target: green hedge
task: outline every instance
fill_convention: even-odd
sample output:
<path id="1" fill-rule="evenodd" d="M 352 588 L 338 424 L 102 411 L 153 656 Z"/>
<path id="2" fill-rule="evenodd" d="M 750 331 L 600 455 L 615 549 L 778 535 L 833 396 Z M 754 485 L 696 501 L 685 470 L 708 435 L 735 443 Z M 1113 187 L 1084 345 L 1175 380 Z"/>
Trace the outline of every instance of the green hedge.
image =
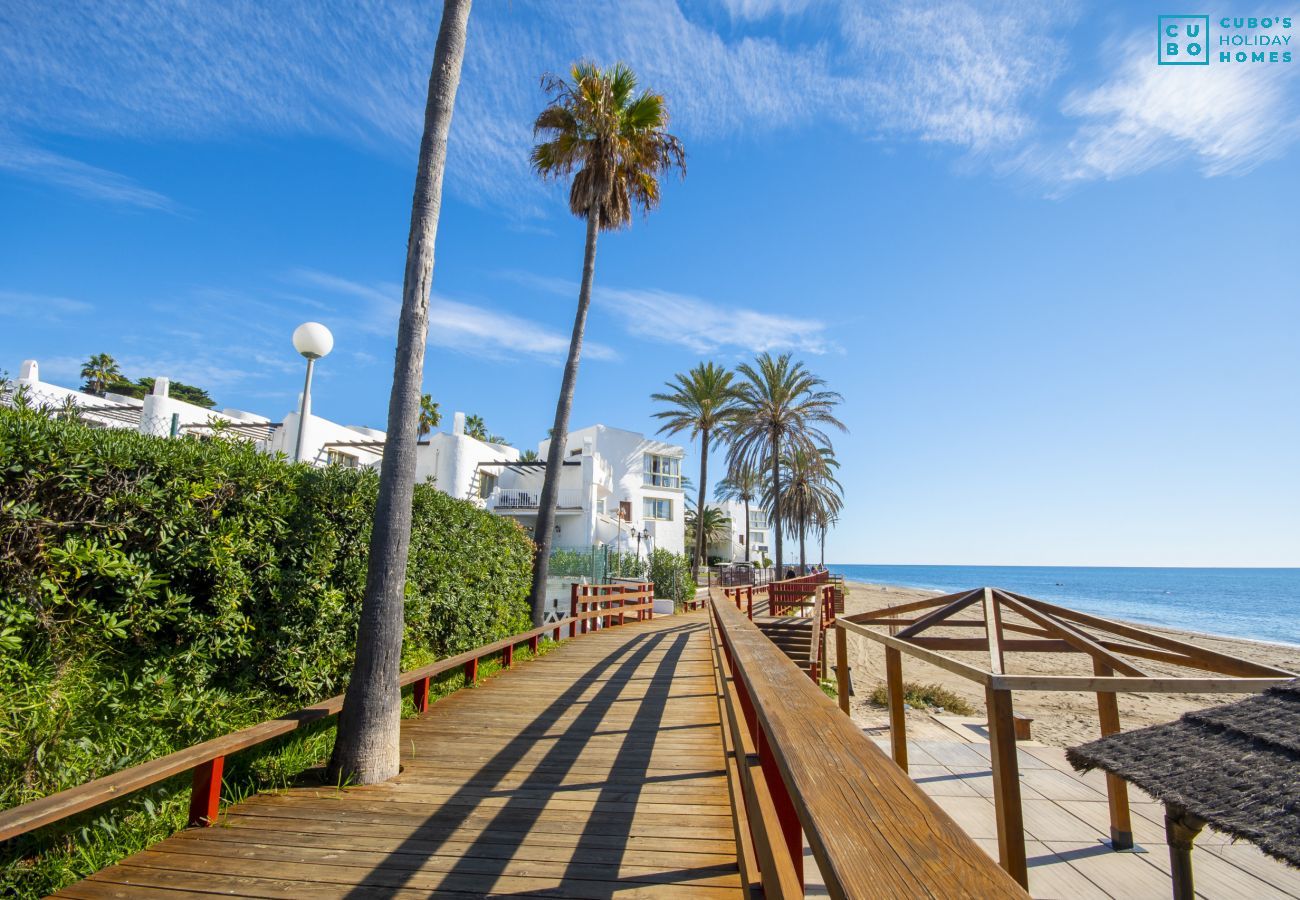
<path id="1" fill-rule="evenodd" d="M 378 484 L 375 472 L 287 464 L 238 441 L 154 438 L 123 431 L 99 430 L 32 410 L 0 408 L 0 697 L 0 808 L 7 808 L 340 692 L 348 675 L 364 584 L 370 524 Z M 416 490 L 406 609 L 405 665 L 412 666 L 527 629 L 532 545 L 518 525 L 421 484 Z M 2 860 L 11 876 L 13 856 Z"/>

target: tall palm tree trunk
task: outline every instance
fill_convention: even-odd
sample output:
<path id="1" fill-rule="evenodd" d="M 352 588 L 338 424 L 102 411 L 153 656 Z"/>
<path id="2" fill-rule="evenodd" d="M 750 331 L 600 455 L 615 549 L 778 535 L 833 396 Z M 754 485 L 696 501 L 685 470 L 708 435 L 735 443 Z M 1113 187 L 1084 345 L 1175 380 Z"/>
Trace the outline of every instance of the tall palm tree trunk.
<path id="1" fill-rule="evenodd" d="M 800 560 L 800 574 L 805 573 L 807 569 L 806 562 L 806 522 L 801 514 L 799 521 L 799 538 Z"/>
<path id="2" fill-rule="evenodd" d="M 820 530 L 819 538 L 820 542 L 820 552 L 819 563 L 823 568 L 825 565 L 824 559 L 825 557 L 825 542 L 827 530 L 824 528 Z"/>
<path id="3" fill-rule="evenodd" d="M 745 562 L 750 563 L 751 536 L 750 527 L 750 508 L 748 496 L 744 502 L 745 521 L 743 533 L 745 537 L 744 545 L 745 547 Z"/>
<path id="4" fill-rule="evenodd" d="M 385 450 L 370 543 L 366 590 L 361 611 L 354 664 L 338 726 L 338 734 L 330 764 L 331 780 L 349 778 L 362 785 L 393 778 L 399 771 L 400 688 L 398 684 L 404 627 L 403 604 L 409 547 L 419 411 L 428 321 L 428 308 L 448 137 L 462 66 L 471 0 L 445 0 L 430 78 L 413 203 Z"/>
<path id="5" fill-rule="evenodd" d="M 547 455 L 545 473 L 534 536 L 536 548 L 531 599 L 534 626 L 542 626 L 546 601 L 546 587 L 553 536 L 557 495 L 567 440 L 568 426 L 575 390 L 581 350 L 591 298 L 597 243 L 599 212 L 594 206 L 588 211 L 584 263 L 577 310 Z"/>
<path id="6" fill-rule="evenodd" d="M 700 483 L 698 492 L 695 545 L 694 556 L 695 561 L 692 575 L 698 583 L 699 569 L 704 559 L 706 543 L 703 524 L 706 492 L 708 455 L 709 447 L 709 428 L 701 428 L 701 448 Z"/>
<path id="7" fill-rule="evenodd" d="M 775 549 L 776 576 L 778 580 L 783 577 L 783 553 L 781 519 L 781 501 L 779 455 L 779 437 L 774 436 L 772 441 L 771 468 L 773 505 L 772 513 Z"/>

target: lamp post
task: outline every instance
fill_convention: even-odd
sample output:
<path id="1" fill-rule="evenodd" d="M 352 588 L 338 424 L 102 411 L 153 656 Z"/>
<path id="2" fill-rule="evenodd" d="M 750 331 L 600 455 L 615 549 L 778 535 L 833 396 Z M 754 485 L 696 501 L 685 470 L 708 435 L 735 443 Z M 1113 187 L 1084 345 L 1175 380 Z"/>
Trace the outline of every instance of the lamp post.
<path id="1" fill-rule="evenodd" d="M 298 352 L 307 359 L 306 375 L 299 413 L 299 417 L 294 458 L 295 462 L 301 461 L 306 427 L 311 408 L 310 393 L 314 362 L 330 353 L 333 346 L 333 337 L 328 328 L 317 322 L 308 322 L 296 327 L 292 337 L 293 345 Z"/>

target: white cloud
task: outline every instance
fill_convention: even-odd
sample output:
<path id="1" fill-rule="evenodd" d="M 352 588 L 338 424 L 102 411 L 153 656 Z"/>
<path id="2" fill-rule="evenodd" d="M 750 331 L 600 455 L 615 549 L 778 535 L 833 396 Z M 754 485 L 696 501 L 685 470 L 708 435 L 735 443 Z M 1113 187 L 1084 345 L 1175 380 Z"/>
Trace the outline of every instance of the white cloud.
<path id="1" fill-rule="evenodd" d="M 0 169 L 30 180 L 53 184 L 92 199 L 159 211 L 174 211 L 174 203 L 165 195 L 141 186 L 128 177 L 63 156 L 30 144 L 0 130 Z"/>
<path id="2" fill-rule="evenodd" d="M 91 304 L 84 301 L 61 297 L 23 292 L 0 290 L 0 315 L 25 318 L 57 319 L 67 315 L 79 315 L 89 312 L 94 308 Z"/>
<path id="3" fill-rule="evenodd" d="M 1051 76 L 1048 30 L 1059 20 L 1027 4 L 1008 9 L 955 0 L 928 14 L 916 2 L 893 2 L 868 15 L 852 2 L 818 9 L 830 24 L 825 33 L 804 41 L 721 33 L 694 12 L 660 0 L 606 0 L 579 5 L 519 0 L 508 4 L 479 4 L 473 15 L 451 146 L 449 190 L 524 218 L 540 215 L 552 196 L 528 171 L 532 120 L 542 103 L 538 76 L 578 58 L 628 61 L 644 81 L 669 96 L 674 129 L 690 143 L 743 133 L 764 133 L 826 118 L 870 136 L 915 137 L 976 149 L 1025 131 L 1024 102 Z M 38 0 L 10 0 L 0 56 L 0 119 L 25 132 L 154 139 L 222 139 L 246 133 L 326 135 L 373 147 L 409 162 L 416 155 L 438 13 L 423 1 L 361 0 L 327 9 L 305 0 L 276 3 L 177 4 L 162 0 L 112 4 L 74 0 L 53 17 Z M 165 199 L 97 170 L 88 174 L 48 160 L 42 172 L 87 190 L 115 192 L 129 203 L 161 205 Z M 804 0 L 729 0 L 735 16 L 746 18 L 804 12 Z"/>
<path id="4" fill-rule="evenodd" d="M 787 349 L 816 354 L 839 349 L 827 333 L 827 326 L 821 321 L 720 304 L 689 295 L 652 288 L 615 288 L 596 285 L 592 300 L 605 312 L 617 319 L 626 331 L 640 337 L 684 347 L 695 353 L 706 354 L 731 350 L 750 353 Z M 579 285 L 569 280 L 516 271 L 500 272 L 501 277 L 555 296 L 576 297 Z"/>
<path id="5" fill-rule="evenodd" d="M 1062 112 L 1077 124 L 1070 138 L 1057 145 L 1035 145 L 1020 156 L 1015 165 L 1061 187 L 1083 181 L 1129 177 L 1177 159 L 1192 158 L 1206 177 L 1241 173 L 1283 154 L 1300 136 L 1300 124 L 1288 93 L 1295 79 L 1292 66 L 1212 63 L 1203 67 L 1161 67 L 1154 64 L 1149 37 L 1141 34 L 1114 48 L 1113 57 L 1124 60 L 1112 78 L 1094 89 L 1073 91 L 1063 102 Z"/>
<path id="6" fill-rule="evenodd" d="M 434 293 L 430 297 L 428 343 L 469 355 L 504 361 L 527 359 L 557 364 L 565 359 L 569 346 L 569 336 L 540 323 L 498 310 L 450 299 Z M 401 287 L 393 283 L 363 284 L 318 271 L 300 270 L 292 274 L 294 279 L 304 284 L 363 301 L 365 305 L 356 319 L 357 326 L 373 334 L 394 335 L 401 304 Z M 613 349 L 597 342 L 585 341 L 583 347 L 583 358 L 611 361 L 619 356 Z"/>

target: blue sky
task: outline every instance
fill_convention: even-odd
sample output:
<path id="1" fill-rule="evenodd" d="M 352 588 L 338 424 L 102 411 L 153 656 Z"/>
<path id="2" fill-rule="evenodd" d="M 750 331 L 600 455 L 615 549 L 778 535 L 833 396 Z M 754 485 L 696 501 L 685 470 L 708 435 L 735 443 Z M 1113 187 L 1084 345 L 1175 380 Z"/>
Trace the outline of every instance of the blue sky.
<path id="1" fill-rule="evenodd" d="M 1295 283 L 1297 63 L 1177 68 L 1155 66 L 1155 6 L 1137 3 L 857 3 L 745 0 L 563 4 L 480 0 L 474 12 L 446 179 L 425 387 L 448 410 L 475 412 L 519 446 L 533 446 L 550 425 L 581 265 L 582 225 L 567 213 L 562 190 L 539 184 L 526 167 L 540 74 L 580 58 L 631 63 L 645 84 L 665 93 L 690 159 L 686 180 L 668 184 L 662 210 L 600 241 L 597 287 L 572 425 L 599 422 L 652 431 L 650 393 L 674 372 L 707 358 L 730 364 L 764 350 L 793 350 L 843 394 L 849 434 L 837 439 L 848 509 L 826 552 L 836 562 L 1130 565 L 1300 565 L 1300 415 L 1300 302 Z M 41 4 L 10 0 L 0 18 L 0 369 L 37 357 L 47 379 L 71 384 L 84 357 L 108 351 L 133 375 L 166 375 L 208 387 L 220 403 L 280 416 L 292 407 L 302 371 L 288 338 L 296 323 L 319 319 L 336 332 L 336 351 L 319 366 L 314 410 L 336 420 L 383 427 L 415 160 L 438 3 L 71 3 L 56 17 Z"/>

